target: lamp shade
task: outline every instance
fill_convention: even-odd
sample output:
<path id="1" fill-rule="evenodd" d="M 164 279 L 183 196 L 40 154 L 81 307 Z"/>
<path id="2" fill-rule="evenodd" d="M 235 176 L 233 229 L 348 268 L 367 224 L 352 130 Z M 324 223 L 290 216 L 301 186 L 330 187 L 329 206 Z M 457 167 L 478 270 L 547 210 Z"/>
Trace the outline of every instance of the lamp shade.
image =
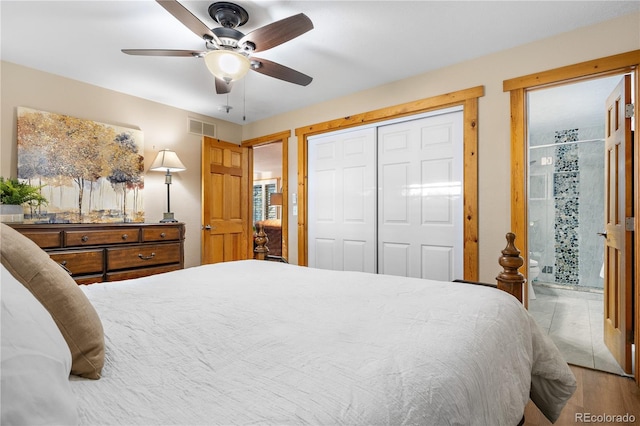
<path id="1" fill-rule="evenodd" d="M 186 170 L 186 168 L 180 160 L 175 152 L 167 149 L 159 151 L 156 157 L 149 170 L 154 171 L 161 171 L 178 172 Z"/>
<path id="2" fill-rule="evenodd" d="M 270 196 L 270 205 L 280 205 L 280 207 L 283 203 L 283 193 L 279 192 L 281 193 L 271 193 Z"/>
<path id="3" fill-rule="evenodd" d="M 238 80 L 245 76 L 250 67 L 250 61 L 246 56 L 229 50 L 214 50 L 207 53 L 204 58 L 206 66 L 214 76 L 223 80 L 228 83 L 232 81 Z"/>

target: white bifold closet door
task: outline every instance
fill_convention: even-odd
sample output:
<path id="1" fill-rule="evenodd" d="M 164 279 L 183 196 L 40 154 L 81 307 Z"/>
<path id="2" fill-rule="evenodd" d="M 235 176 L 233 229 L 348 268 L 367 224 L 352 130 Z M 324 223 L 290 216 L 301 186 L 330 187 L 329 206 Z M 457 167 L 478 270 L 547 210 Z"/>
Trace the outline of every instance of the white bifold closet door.
<path id="1" fill-rule="evenodd" d="M 308 243 L 308 266 L 329 269 L 363 271 L 448 281 L 457 278 L 463 278 L 463 112 L 459 109 L 391 124 L 316 137 L 309 140 L 308 158 L 309 182 Z"/>

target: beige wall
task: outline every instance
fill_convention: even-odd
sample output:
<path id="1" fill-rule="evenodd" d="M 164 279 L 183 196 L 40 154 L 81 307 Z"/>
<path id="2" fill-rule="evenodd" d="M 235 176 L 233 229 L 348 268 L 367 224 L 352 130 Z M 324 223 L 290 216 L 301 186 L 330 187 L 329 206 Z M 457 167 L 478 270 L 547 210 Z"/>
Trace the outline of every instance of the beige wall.
<path id="1" fill-rule="evenodd" d="M 144 134 L 145 170 L 149 167 L 158 150 L 165 148 L 175 150 L 188 170 L 174 175 L 171 191 L 171 206 L 176 218 L 186 224 L 185 260 L 186 266 L 200 265 L 200 231 L 201 221 L 200 196 L 201 145 L 199 136 L 187 133 L 188 116 L 217 124 L 217 136 L 221 139 L 237 143 L 241 142 L 241 126 L 131 96 L 1 61 L 1 114 L 0 175 L 16 177 L 17 171 L 16 130 L 16 107 L 21 106 L 88 119 L 104 123 L 140 129 Z M 166 210 L 166 190 L 163 173 L 152 172 L 145 175 L 144 207 L 146 220 L 150 222 L 159 221 Z"/>
<path id="2" fill-rule="evenodd" d="M 501 90 L 503 80 L 579 62 L 633 50 L 640 49 L 640 14 L 634 14 L 601 24 L 567 33 L 545 40 L 480 58 L 355 94 L 240 127 L 217 119 L 218 137 L 233 142 L 248 139 L 354 114 L 481 85 L 485 87 L 485 96 L 480 99 L 479 128 L 480 279 L 492 282 L 497 272 L 497 256 L 505 244 L 504 235 L 510 228 L 509 95 Z M 210 120 L 206 117 L 71 80 L 2 62 L 1 75 L 1 113 L 0 176 L 16 175 L 15 123 L 16 107 L 23 106 L 85 118 L 107 123 L 138 128 L 145 134 L 145 163 L 148 168 L 157 150 L 166 147 L 177 151 L 188 170 L 175 176 L 172 191 L 172 206 L 177 218 L 187 224 L 186 262 L 189 267 L 200 262 L 200 144 L 199 137 L 186 133 L 187 116 Z M 165 190 L 162 173 L 149 173 L 145 179 L 145 211 L 149 221 L 159 220 L 165 208 Z M 290 191 L 297 190 L 297 142 L 294 136 L 289 143 Z M 297 262 L 297 217 L 292 217 L 290 204 L 289 254 L 291 262 Z"/>
<path id="3" fill-rule="evenodd" d="M 243 126 L 243 139 L 247 139 L 394 105 L 481 85 L 485 86 L 485 96 L 479 99 L 479 218 L 480 280 L 493 282 L 498 271 L 497 257 L 506 244 L 504 236 L 510 229 L 510 123 L 509 94 L 502 91 L 503 80 L 633 50 L 640 49 L 640 14 L 634 14 L 509 50 L 486 56 L 352 95 L 326 102 Z M 290 192 L 297 191 L 297 141 L 294 136 L 290 139 L 289 160 Z M 289 257 L 292 262 L 297 262 L 297 217 L 292 217 L 292 205 L 289 203 Z"/>

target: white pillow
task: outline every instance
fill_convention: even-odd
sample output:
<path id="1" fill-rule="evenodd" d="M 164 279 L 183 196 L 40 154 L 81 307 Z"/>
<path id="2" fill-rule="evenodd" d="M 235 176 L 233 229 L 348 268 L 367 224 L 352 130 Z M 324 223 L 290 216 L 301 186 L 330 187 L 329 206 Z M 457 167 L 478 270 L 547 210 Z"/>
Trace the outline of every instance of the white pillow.
<path id="1" fill-rule="evenodd" d="M 0 385 L 0 425 L 34 425 L 57 424 L 69 425 L 78 423 L 77 399 L 70 389 L 69 376 L 71 369 L 71 353 L 67 344 L 50 314 L 38 300 L 19 282 L 8 271 L 4 266 L 0 265 L 1 269 L 0 282 L 0 336 L 1 344 Z"/>

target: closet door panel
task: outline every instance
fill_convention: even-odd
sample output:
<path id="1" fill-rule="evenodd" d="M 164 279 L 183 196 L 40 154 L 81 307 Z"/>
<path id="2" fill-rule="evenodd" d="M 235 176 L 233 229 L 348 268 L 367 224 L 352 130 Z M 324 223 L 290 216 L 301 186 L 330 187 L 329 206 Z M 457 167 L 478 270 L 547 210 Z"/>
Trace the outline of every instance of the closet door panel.
<path id="1" fill-rule="evenodd" d="M 336 251 L 336 241 L 333 239 L 317 238 L 314 242 L 314 262 L 317 268 L 326 269 L 335 269 L 335 258 L 334 254 Z"/>
<path id="2" fill-rule="evenodd" d="M 381 188 L 381 199 L 379 221 L 388 226 L 393 227 L 396 225 L 406 225 L 410 223 L 409 212 L 409 204 L 410 199 L 406 193 L 411 192 L 410 183 L 410 163 L 396 163 L 394 164 L 386 164 L 382 167 L 379 175 L 379 179 Z"/>
<path id="3" fill-rule="evenodd" d="M 380 269 L 384 269 L 384 274 L 388 275 L 403 276 L 409 276 L 410 270 L 410 262 L 411 248 L 410 244 L 402 243 L 385 242 L 381 244 L 381 252 L 382 264 Z"/>
<path id="4" fill-rule="evenodd" d="M 450 281 L 452 276 L 454 275 L 454 248 L 450 247 L 430 246 L 422 245 L 421 249 L 422 265 L 421 278 L 438 280 L 443 281 Z"/>
<path id="5" fill-rule="evenodd" d="M 366 213 L 365 209 L 366 205 L 365 187 L 367 183 L 366 180 L 366 169 L 364 166 L 344 168 L 343 194 L 344 192 L 344 219 L 346 223 L 357 224 L 363 224 L 366 220 Z"/>
<path id="6" fill-rule="evenodd" d="M 366 266 L 365 262 L 366 250 L 366 241 L 348 240 L 345 239 L 343 243 L 344 263 L 344 270 L 355 271 L 364 271 Z"/>
<path id="7" fill-rule="evenodd" d="M 330 170 L 319 170 L 317 173 L 318 178 L 317 183 L 317 187 L 314 192 L 314 203 L 318 222 L 332 224 L 336 224 L 336 201 L 335 197 L 336 185 L 336 172 L 335 168 Z"/>
<path id="8" fill-rule="evenodd" d="M 461 191 L 463 167 L 462 158 L 462 112 L 459 111 L 378 127 L 378 168 L 381 181 L 380 192 L 378 235 L 380 273 L 397 275 L 405 271 L 405 276 L 443 280 L 450 280 L 463 277 L 463 249 L 462 196 Z M 398 255 L 398 248 L 403 245 L 404 257 Z"/>
<path id="9" fill-rule="evenodd" d="M 308 155 L 309 187 L 308 266 L 313 267 L 340 270 L 350 270 L 376 272 L 375 235 L 376 228 L 375 193 L 375 129 L 361 129 L 352 131 L 318 137 L 309 139 Z"/>
<path id="10" fill-rule="evenodd" d="M 422 175 L 421 220 L 422 224 L 426 226 L 431 224 L 442 225 L 453 225 L 454 200 L 449 195 L 452 177 L 452 162 L 449 158 L 445 160 L 435 160 L 423 161 L 421 175 Z"/>

